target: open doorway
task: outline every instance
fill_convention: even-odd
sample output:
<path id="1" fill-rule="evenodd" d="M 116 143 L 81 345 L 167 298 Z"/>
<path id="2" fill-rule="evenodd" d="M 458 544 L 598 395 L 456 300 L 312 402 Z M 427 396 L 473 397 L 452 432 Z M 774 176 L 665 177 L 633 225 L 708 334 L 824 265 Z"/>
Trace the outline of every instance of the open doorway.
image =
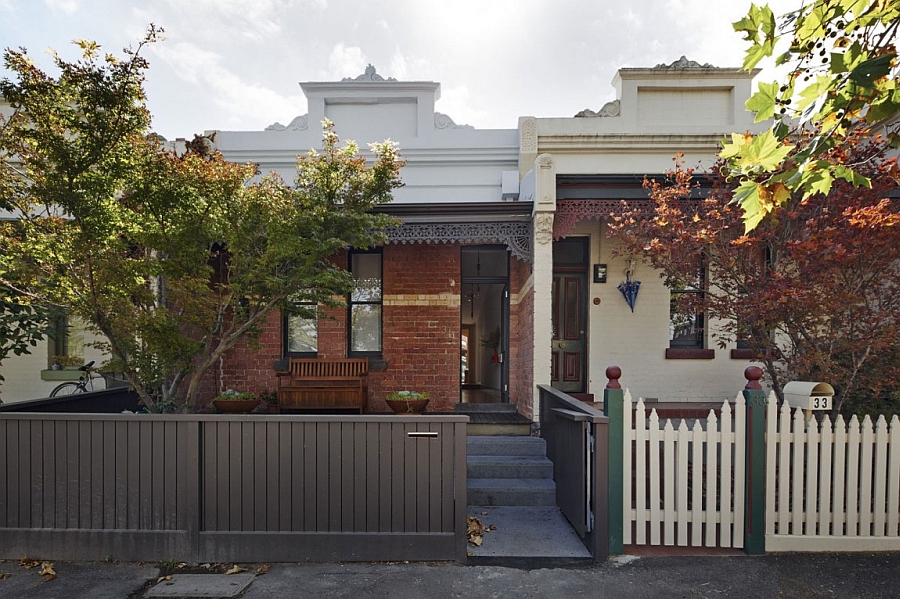
<path id="1" fill-rule="evenodd" d="M 460 355 L 461 380 L 460 401 L 464 403 L 496 403 L 508 401 L 508 363 L 507 359 L 509 336 L 508 252 L 505 247 L 493 246 L 469 246 L 463 248 L 461 264 Z"/>

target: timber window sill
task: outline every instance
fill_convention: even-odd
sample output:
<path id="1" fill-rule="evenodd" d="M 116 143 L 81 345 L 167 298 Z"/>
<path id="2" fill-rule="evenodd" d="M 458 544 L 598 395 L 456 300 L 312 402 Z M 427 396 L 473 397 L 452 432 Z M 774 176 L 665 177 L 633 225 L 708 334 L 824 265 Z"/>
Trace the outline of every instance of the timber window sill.
<path id="1" fill-rule="evenodd" d="M 715 350 L 711 349 L 689 348 L 667 348 L 666 350 L 665 359 L 669 360 L 688 359 L 695 359 L 710 360 L 715 358 Z"/>

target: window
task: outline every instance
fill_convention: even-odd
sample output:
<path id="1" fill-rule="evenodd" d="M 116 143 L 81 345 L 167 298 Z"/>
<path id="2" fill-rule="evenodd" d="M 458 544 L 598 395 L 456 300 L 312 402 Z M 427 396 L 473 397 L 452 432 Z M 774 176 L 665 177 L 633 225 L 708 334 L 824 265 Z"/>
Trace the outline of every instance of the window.
<path id="1" fill-rule="evenodd" d="M 284 336 L 285 344 L 285 355 L 292 357 L 314 357 L 318 350 L 318 325 L 317 308 L 315 304 L 307 302 L 295 302 L 294 307 L 295 312 L 286 315 Z"/>
<path id="2" fill-rule="evenodd" d="M 382 347 L 382 255 L 380 251 L 371 251 L 367 252 L 350 252 L 350 268 L 354 281 L 354 287 L 349 300 L 348 355 L 356 357 L 377 357 L 381 355 Z"/>
<path id="3" fill-rule="evenodd" d="M 687 358 L 712 359 L 715 351 L 705 349 L 705 315 L 704 310 L 706 283 L 706 262 L 701 258 L 694 273 L 679 281 L 669 282 L 670 290 L 670 338 L 669 347 L 665 356 L 670 359 Z"/>
<path id="4" fill-rule="evenodd" d="M 85 361 L 84 357 L 85 329 L 80 318 L 72 317 L 61 311 L 54 318 L 48 336 L 48 363 L 50 368 L 81 366 Z"/>

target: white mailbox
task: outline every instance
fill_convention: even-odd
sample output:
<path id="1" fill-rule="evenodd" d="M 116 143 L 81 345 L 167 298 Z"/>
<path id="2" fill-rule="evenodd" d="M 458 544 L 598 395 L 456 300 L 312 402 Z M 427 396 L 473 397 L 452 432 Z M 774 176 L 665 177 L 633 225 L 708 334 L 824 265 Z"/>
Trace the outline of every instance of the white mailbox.
<path id="1" fill-rule="evenodd" d="M 793 408 L 800 408 L 806 410 L 830 410 L 832 407 L 832 401 L 834 393 L 833 387 L 829 384 L 821 382 L 794 381 L 786 384 L 783 389 L 784 397 L 785 401 Z"/>

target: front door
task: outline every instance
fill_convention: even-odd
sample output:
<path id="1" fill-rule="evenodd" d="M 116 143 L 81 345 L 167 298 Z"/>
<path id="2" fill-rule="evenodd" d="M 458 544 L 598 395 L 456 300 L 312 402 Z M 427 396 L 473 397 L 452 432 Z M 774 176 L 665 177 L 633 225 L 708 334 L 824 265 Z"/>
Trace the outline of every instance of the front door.
<path id="1" fill-rule="evenodd" d="M 585 393 L 587 380 L 586 364 L 587 342 L 587 278 L 588 242 L 587 238 L 569 238 L 554 243 L 554 271 L 552 293 L 552 316 L 551 383 L 553 387 L 568 393 Z"/>

